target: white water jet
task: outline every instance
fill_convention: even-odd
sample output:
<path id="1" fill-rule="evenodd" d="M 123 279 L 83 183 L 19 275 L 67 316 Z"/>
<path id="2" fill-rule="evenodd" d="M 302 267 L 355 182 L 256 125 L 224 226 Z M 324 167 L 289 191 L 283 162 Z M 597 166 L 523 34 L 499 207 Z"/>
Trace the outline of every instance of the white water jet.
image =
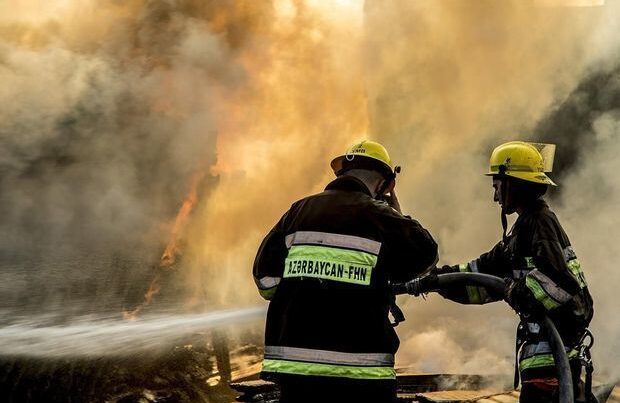
<path id="1" fill-rule="evenodd" d="M 164 347 L 176 338 L 224 326 L 257 320 L 266 314 L 266 306 L 229 310 L 225 310 L 202 314 L 169 316 L 147 317 L 132 321 L 106 318 L 78 320 L 62 326 L 43 325 L 44 321 L 34 318 L 19 322 L 0 328 L 0 355 L 36 356 L 41 357 L 74 357 L 113 356 L 146 351 Z"/>

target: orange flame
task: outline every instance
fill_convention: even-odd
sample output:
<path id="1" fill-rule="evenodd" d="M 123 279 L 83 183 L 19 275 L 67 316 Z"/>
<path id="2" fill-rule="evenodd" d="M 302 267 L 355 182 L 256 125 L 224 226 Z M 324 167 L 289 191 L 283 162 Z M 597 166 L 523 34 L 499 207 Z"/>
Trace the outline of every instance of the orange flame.
<path id="1" fill-rule="evenodd" d="M 185 198 L 180 209 L 176 216 L 174 224 L 168 241 L 160 259 L 158 270 L 169 270 L 172 269 L 180 253 L 180 247 L 179 245 L 182 233 L 186 226 L 188 218 L 198 200 L 198 187 L 205 175 L 204 170 L 199 170 L 193 175 L 189 192 Z M 161 272 L 159 271 L 155 275 L 149 286 L 147 292 L 145 293 L 143 302 L 130 311 L 123 311 L 123 317 L 127 320 L 135 320 L 138 314 L 142 309 L 150 304 L 153 298 L 161 289 Z"/>
<path id="2" fill-rule="evenodd" d="M 176 261 L 177 256 L 179 253 L 179 237 L 186 225 L 187 219 L 197 201 L 197 189 L 200 182 L 204 175 L 202 172 L 194 175 L 190 191 L 186 197 L 176 217 L 170 238 L 160 259 L 160 268 L 164 268 L 169 269 Z"/>

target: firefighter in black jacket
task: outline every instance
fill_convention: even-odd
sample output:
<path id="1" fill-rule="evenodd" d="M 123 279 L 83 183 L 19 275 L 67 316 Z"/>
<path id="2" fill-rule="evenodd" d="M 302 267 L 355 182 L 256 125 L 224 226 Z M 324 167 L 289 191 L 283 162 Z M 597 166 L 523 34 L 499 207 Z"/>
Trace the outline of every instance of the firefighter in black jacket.
<path id="1" fill-rule="evenodd" d="M 254 263 L 253 274 L 261 296 L 270 301 L 266 322 L 263 378 L 276 381 L 281 388 L 281 402 L 355 401 L 392 402 L 396 397 L 394 355 L 400 343 L 387 314 L 394 298 L 390 291 L 389 283 L 408 281 L 435 265 L 437 260 L 437 246 L 430 234 L 415 220 L 401 214 L 393 188 L 395 175 L 387 151 L 377 142 L 363 141 L 332 161 L 332 167 L 337 177 L 320 193 L 295 202 L 263 240 Z M 386 194 L 388 202 L 379 199 Z"/>
<path id="2" fill-rule="evenodd" d="M 552 319 L 565 344 L 571 365 L 577 401 L 584 401 L 583 385 L 580 381 L 581 366 L 578 357 L 580 344 L 593 315 L 593 304 L 581 266 L 567 236 L 556 217 L 542 197 L 546 193 L 547 186 L 556 184 L 544 173 L 551 171 L 554 150 L 554 146 L 514 141 L 498 146 L 491 154 L 489 176 L 493 176 L 494 199 L 502 208 L 503 239 L 489 252 L 470 262 L 456 266 L 444 266 L 435 272 L 439 274 L 450 272 L 478 272 L 506 278 L 507 283 L 505 295 L 493 295 L 484 288 L 471 286 L 440 291 L 443 296 L 458 302 L 468 304 L 482 304 L 505 299 L 521 316 L 517 334 L 518 366 L 522 383 L 520 402 L 537 403 L 558 401 L 558 380 L 551 351 L 536 316 L 544 312 Z M 518 217 L 510 233 L 506 234 L 506 215 L 517 212 Z M 518 381 L 515 376 L 515 388 Z"/>

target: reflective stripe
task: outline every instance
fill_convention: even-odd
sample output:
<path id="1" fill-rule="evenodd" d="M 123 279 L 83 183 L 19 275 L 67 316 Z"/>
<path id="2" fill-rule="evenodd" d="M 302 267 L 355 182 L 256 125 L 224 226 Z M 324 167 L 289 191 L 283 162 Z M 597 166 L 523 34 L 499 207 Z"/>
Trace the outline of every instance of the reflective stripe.
<path id="1" fill-rule="evenodd" d="M 281 373 L 300 375 L 318 376 L 341 377 L 359 379 L 372 379 L 376 380 L 387 379 L 396 379 L 395 370 L 391 367 L 376 367 L 354 366 L 338 365 L 282 360 L 268 359 L 264 359 L 262 370 L 266 372 Z"/>
<path id="2" fill-rule="evenodd" d="M 365 238 L 355 236 L 321 232 L 307 231 L 298 231 L 285 237 L 285 242 L 288 249 L 294 245 L 322 245 L 355 250 L 367 252 L 378 256 L 381 246 L 381 242 L 376 241 Z"/>
<path id="3" fill-rule="evenodd" d="M 466 286 L 467 291 L 468 295 L 469 303 L 474 304 L 480 304 L 483 302 L 479 290 L 479 288 L 474 286 Z"/>
<path id="4" fill-rule="evenodd" d="M 551 353 L 552 351 L 549 342 L 545 341 L 541 341 L 534 344 L 527 344 L 523 347 L 521 351 L 520 358 L 523 359 L 542 354 Z M 565 349 L 568 353 L 573 349 L 566 347 Z"/>
<path id="5" fill-rule="evenodd" d="M 560 306 L 560 304 L 551 298 L 544 290 L 537 280 L 532 277 L 528 275 L 526 278 L 526 285 L 530 290 L 533 294 L 537 300 L 541 302 L 547 310 L 551 310 Z"/>
<path id="6" fill-rule="evenodd" d="M 534 263 L 533 257 L 524 257 L 525 264 L 526 268 L 531 269 L 535 269 L 536 267 Z"/>
<path id="7" fill-rule="evenodd" d="M 473 286 L 466 286 L 466 290 L 468 295 L 468 302 L 471 304 L 482 304 L 486 302 L 488 298 L 488 295 L 485 288 L 481 287 Z M 476 260 L 473 260 L 472 262 L 459 265 L 459 272 L 478 272 L 478 269 Z"/>
<path id="8" fill-rule="evenodd" d="M 266 276 L 259 279 L 255 279 L 256 285 L 257 283 L 258 288 L 263 290 L 268 289 L 275 287 L 280 283 L 281 279 L 280 277 L 274 277 Z"/>
<path id="9" fill-rule="evenodd" d="M 277 290 L 277 287 L 272 287 L 274 288 L 262 290 L 264 289 L 259 289 L 259 293 L 263 299 L 264 298 L 266 300 L 272 300 Z"/>
<path id="10" fill-rule="evenodd" d="M 477 263 L 477 259 L 473 260 L 468 264 L 470 264 L 470 268 L 473 273 L 478 273 L 479 271 Z"/>
<path id="11" fill-rule="evenodd" d="M 568 293 L 560 287 L 547 276 L 537 269 L 535 269 L 528 273 L 528 278 L 531 277 L 537 280 L 546 293 L 553 299 L 561 304 L 565 303 L 572 299 L 572 295 Z"/>
<path id="12" fill-rule="evenodd" d="M 542 341 L 535 344 L 527 344 L 521 349 L 520 359 L 525 359 L 540 354 L 551 353 L 551 348 L 548 342 Z"/>
<path id="13" fill-rule="evenodd" d="M 480 304 L 486 303 L 491 301 L 491 300 L 487 293 L 486 288 L 482 287 L 477 287 L 479 295 L 480 295 Z"/>
<path id="14" fill-rule="evenodd" d="M 264 355 L 266 359 L 282 359 L 292 361 L 299 361 L 328 364 L 355 366 L 388 366 L 393 367 L 394 363 L 394 355 L 387 353 L 350 353 L 322 350 L 280 346 L 265 346 L 265 351 Z"/>
<path id="15" fill-rule="evenodd" d="M 526 277 L 526 285 L 534 295 L 536 299 L 544 305 L 546 309 L 550 310 L 558 307 L 562 304 L 567 302 L 573 297 L 558 286 L 548 277 L 537 269 L 533 269 Z"/>
<path id="16" fill-rule="evenodd" d="M 573 276 L 577 281 L 580 287 L 583 288 L 587 287 L 587 284 L 584 273 L 581 269 L 580 261 L 576 258 L 571 260 L 567 263 L 567 265 L 570 271 Z"/>
<path id="17" fill-rule="evenodd" d="M 293 245 L 290 249 L 287 257 L 285 261 L 285 267 L 284 278 L 301 277 L 309 277 L 363 285 L 369 285 L 371 280 L 372 270 L 377 262 L 377 256 L 369 253 L 354 250 L 333 248 L 325 246 L 303 245 Z"/>
<path id="18" fill-rule="evenodd" d="M 255 282 L 258 288 L 259 293 L 263 298 L 267 300 L 271 300 L 275 294 L 277 287 L 281 280 L 281 277 L 275 277 L 265 276 L 259 279 L 255 278 Z"/>
<path id="19" fill-rule="evenodd" d="M 540 325 L 538 323 L 532 322 L 527 322 L 527 326 L 528 330 L 531 334 L 539 334 L 541 329 Z"/>
<path id="20" fill-rule="evenodd" d="M 538 353 L 531 354 L 526 357 L 522 356 L 519 361 L 519 367 L 521 371 L 534 368 L 546 367 L 555 365 L 554 359 L 549 346 L 547 342 L 542 342 L 535 345 L 528 345 L 523 348 L 524 351 L 528 347 L 532 346 L 529 352 L 539 350 Z M 566 349 L 569 360 L 578 357 L 578 351 L 574 349 Z M 538 347 L 539 344 L 547 344 L 539 348 Z M 548 352 L 544 352 L 545 349 Z"/>
<path id="21" fill-rule="evenodd" d="M 462 272 L 471 272 L 471 269 L 468 263 L 463 263 L 465 264 L 459 264 L 459 271 Z"/>
<path id="22" fill-rule="evenodd" d="M 564 258 L 571 273 L 578 283 L 581 288 L 587 287 L 587 284 L 584 273 L 581 269 L 581 265 L 572 247 L 573 246 L 567 246 L 563 251 Z"/>

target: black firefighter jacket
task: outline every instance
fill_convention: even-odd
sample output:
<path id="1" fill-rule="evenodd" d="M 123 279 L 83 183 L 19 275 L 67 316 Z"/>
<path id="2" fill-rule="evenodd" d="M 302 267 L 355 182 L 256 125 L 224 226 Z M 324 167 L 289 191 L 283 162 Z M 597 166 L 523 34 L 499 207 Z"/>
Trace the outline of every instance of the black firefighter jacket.
<path id="1" fill-rule="evenodd" d="M 323 192 L 295 202 L 263 240 L 254 263 L 253 274 L 261 295 L 270 301 L 266 326 L 263 377 L 286 374 L 297 376 L 324 376 L 356 379 L 393 380 L 395 376 L 393 368 L 394 358 L 399 342 L 388 318 L 388 311 L 392 297 L 388 283 L 408 281 L 435 264 L 438 258 L 436 244 L 430 234 L 416 221 L 399 213 L 382 201 L 374 200 L 363 183 L 352 176 L 341 176 L 329 184 Z"/>
<path id="2" fill-rule="evenodd" d="M 543 199 L 537 199 L 519 216 L 506 240 L 498 243 L 493 249 L 468 263 L 459 265 L 460 271 L 485 273 L 517 281 L 517 305 L 521 305 L 520 311 L 529 313 L 544 312 L 552 319 L 569 351 L 569 359 L 577 359 L 576 346 L 593 316 L 593 303 L 581 266 L 566 234 L 555 215 Z M 541 333 L 541 326 L 536 322 L 535 315 L 529 318 L 523 318 L 518 331 L 519 357 L 519 366 L 523 380 L 536 378 L 551 377 L 555 375 L 554 363 L 547 337 Z M 461 303 L 480 304 L 501 300 L 504 295 L 493 295 L 480 287 L 467 287 L 441 292 L 444 296 Z"/>

